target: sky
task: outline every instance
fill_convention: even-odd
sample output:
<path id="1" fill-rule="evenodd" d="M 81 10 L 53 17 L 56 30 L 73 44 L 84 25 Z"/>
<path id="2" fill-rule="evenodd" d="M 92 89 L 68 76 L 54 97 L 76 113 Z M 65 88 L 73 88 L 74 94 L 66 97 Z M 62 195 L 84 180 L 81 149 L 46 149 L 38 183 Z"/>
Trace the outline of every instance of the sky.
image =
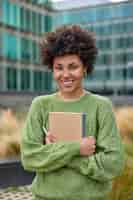
<path id="1" fill-rule="evenodd" d="M 123 1 L 125 0 L 109 0 L 112 2 L 118 2 Z M 52 0 L 54 2 L 63 1 L 65 0 Z"/>

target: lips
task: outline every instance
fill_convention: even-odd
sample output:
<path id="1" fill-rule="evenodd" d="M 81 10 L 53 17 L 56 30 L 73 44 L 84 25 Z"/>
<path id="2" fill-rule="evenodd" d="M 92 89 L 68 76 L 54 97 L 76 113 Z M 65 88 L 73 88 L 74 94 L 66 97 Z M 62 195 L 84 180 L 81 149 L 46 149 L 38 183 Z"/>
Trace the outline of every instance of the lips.
<path id="1" fill-rule="evenodd" d="M 62 83 L 64 87 L 71 87 L 73 84 L 73 80 L 65 80 L 60 82 Z"/>

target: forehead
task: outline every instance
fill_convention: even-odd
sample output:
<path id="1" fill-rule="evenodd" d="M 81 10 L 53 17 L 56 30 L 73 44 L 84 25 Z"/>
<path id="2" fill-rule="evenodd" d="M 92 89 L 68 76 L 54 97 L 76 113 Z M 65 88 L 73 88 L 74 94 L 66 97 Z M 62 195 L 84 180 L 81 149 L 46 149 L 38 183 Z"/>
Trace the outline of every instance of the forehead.
<path id="1" fill-rule="evenodd" d="M 82 66 L 82 62 L 78 55 L 74 55 L 76 54 L 72 55 L 68 55 L 60 56 L 54 58 L 53 63 L 55 65 L 61 64 L 64 65 L 68 65 L 73 63 L 77 64 L 81 64 Z"/>

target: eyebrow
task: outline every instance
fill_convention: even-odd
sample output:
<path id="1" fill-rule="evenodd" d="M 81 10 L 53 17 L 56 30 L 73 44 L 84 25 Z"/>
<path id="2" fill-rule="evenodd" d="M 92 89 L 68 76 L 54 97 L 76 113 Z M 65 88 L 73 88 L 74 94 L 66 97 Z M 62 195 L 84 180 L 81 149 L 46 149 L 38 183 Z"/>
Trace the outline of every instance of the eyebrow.
<path id="1" fill-rule="evenodd" d="M 68 64 L 69 66 L 73 65 L 77 65 L 79 64 L 73 62 Z M 58 63 L 56 65 L 62 66 L 62 64 Z"/>

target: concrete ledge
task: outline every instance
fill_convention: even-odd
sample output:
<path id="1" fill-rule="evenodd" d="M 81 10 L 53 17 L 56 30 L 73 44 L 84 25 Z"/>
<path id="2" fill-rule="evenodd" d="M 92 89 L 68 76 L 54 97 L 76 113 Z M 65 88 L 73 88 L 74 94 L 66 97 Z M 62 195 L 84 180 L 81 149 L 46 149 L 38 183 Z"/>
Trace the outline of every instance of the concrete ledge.
<path id="1" fill-rule="evenodd" d="M 12 186 L 19 186 L 32 184 L 31 183 L 35 175 L 35 173 L 31 173 L 24 170 L 19 159 L 15 159 L 14 158 L 10 159 L 6 159 L 0 160 L 0 188 L 4 188 Z"/>

